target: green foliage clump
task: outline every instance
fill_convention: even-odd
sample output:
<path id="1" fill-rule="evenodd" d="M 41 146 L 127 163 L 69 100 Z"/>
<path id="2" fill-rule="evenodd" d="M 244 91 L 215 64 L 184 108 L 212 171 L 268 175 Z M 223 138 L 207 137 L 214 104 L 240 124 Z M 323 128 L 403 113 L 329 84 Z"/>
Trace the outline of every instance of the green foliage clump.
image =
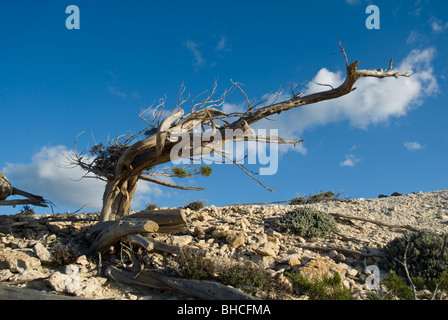
<path id="1" fill-rule="evenodd" d="M 185 168 L 173 167 L 171 170 L 173 174 L 173 176 L 181 178 L 191 177 L 195 175 L 201 174 L 201 175 L 206 177 L 210 176 L 212 172 L 212 168 L 208 166 L 200 166 L 202 167 L 198 167 L 191 171 L 190 172 L 184 169 Z"/>
<path id="2" fill-rule="evenodd" d="M 217 268 L 215 264 L 212 260 L 206 258 L 199 255 L 188 254 L 186 253 L 181 253 L 178 259 L 178 265 L 177 272 L 181 278 L 197 280 L 211 280 L 216 272 Z"/>
<path id="3" fill-rule="evenodd" d="M 209 166 L 201 166 L 200 168 L 200 172 L 202 175 L 203 176 L 207 177 L 211 175 L 212 171 L 212 168 Z"/>
<path id="4" fill-rule="evenodd" d="M 193 176 L 193 174 L 188 172 L 185 169 L 181 168 L 175 167 L 173 168 L 172 169 L 173 175 L 178 177 L 181 178 L 189 177 Z"/>
<path id="5" fill-rule="evenodd" d="M 324 192 L 323 193 L 322 191 L 318 193 L 307 197 L 299 196 L 291 200 L 290 204 L 293 205 L 298 205 L 305 204 L 316 203 L 324 201 L 328 201 L 337 199 L 339 195 L 335 195 L 332 191 Z"/>
<path id="6" fill-rule="evenodd" d="M 148 210 L 149 211 L 157 209 L 159 207 L 155 204 L 153 204 L 149 203 L 148 205 L 147 203 L 145 210 Z"/>
<path id="7" fill-rule="evenodd" d="M 144 136 L 145 134 L 148 138 L 149 137 L 157 133 L 158 131 L 158 127 L 152 126 L 148 128 L 148 129 L 144 131 Z"/>
<path id="8" fill-rule="evenodd" d="M 386 300 L 396 298 L 402 300 L 414 300 L 413 292 L 411 288 L 406 283 L 404 279 L 396 274 L 395 272 L 391 270 L 387 278 L 383 280 L 383 283 L 387 289 L 387 294 L 382 298 Z"/>
<path id="9" fill-rule="evenodd" d="M 312 281 L 303 275 L 301 274 L 296 274 L 286 273 L 287 276 L 292 282 L 300 294 L 304 294 L 308 296 L 311 300 L 349 300 L 352 298 L 350 290 L 342 285 L 342 279 L 339 273 L 335 272 L 332 277 L 326 276 L 322 280 L 316 279 Z"/>
<path id="10" fill-rule="evenodd" d="M 208 258 L 198 255 L 183 253 L 178 257 L 178 266 L 177 271 L 180 277 L 188 279 L 201 280 L 215 280 L 223 284 L 232 286 L 238 288 L 249 287 L 259 289 L 263 289 L 268 283 L 268 276 L 262 269 L 255 267 L 249 267 L 240 263 L 230 264 L 232 265 L 222 264 Z"/>
<path id="11" fill-rule="evenodd" d="M 123 153 L 130 145 L 125 144 L 115 145 L 110 145 L 107 147 L 102 143 L 96 145 L 90 150 L 90 154 L 95 158 L 94 161 L 95 166 L 103 171 L 112 172 L 116 163 L 116 162 Z"/>
<path id="12" fill-rule="evenodd" d="M 394 239 L 385 246 L 385 250 L 389 257 L 385 260 L 386 268 L 394 271 L 403 278 L 407 278 L 407 276 L 404 264 L 406 264 L 410 277 L 415 280 L 420 287 L 427 287 L 431 290 L 435 281 L 441 277 L 443 273 L 448 272 L 448 234 L 444 234 L 440 235 L 429 231 L 419 231 L 407 234 L 402 237 Z"/>
<path id="13" fill-rule="evenodd" d="M 336 223 L 333 217 L 329 214 L 307 208 L 299 208 L 285 214 L 280 220 L 276 222 L 276 228 L 282 231 L 287 231 L 306 238 L 322 238 L 333 232 L 339 232 Z"/>
<path id="14" fill-rule="evenodd" d="M 248 267 L 242 264 L 236 264 L 226 268 L 222 268 L 219 273 L 220 280 L 223 284 L 232 286 L 237 288 L 246 287 L 250 287 L 254 288 L 261 289 L 265 286 L 267 282 L 267 278 L 265 273 L 262 269 L 253 267 Z"/>
<path id="15" fill-rule="evenodd" d="M 191 203 L 190 203 L 185 207 L 189 209 L 190 209 L 194 211 L 198 211 L 205 207 L 204 203 L 201 201 L 195 201 Z"/>

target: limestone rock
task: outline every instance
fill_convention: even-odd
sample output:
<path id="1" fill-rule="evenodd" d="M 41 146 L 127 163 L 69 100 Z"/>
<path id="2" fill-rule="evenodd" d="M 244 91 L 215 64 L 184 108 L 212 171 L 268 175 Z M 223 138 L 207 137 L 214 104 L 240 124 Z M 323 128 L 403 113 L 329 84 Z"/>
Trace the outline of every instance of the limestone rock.
<path id="1" fill-rule="evenodd" d="M 35 257 L 34 252 L 30 249 L 26 249 L 14 250 L 7 248 L 0 253 L 0 266 L 5 265 L 10 271 L 14 273 L 18 273 L 23 272 L 28 269 L 38 269 L 41 267 L 41 263 L 39 259 Z"/>
<path id="2" fill-rule="evenodd" d="M 300 273 L 311 280 L 317 279 L 321 280 L 326 277 L 333 277 L 335 272 L 339 273 L 339 274 L 343 279 L 347 270 L 341 265 L 336 263 L 331 259 L 324 257 L 318 256 L 307 263 L 305 267 L 300 270 Z"/>
<path id="3" fill-rule="evenodd" d="M 190 235 L 185 235 L 181 236 L 173 236 L 171 242 L 172 245 L 179 246 L 185 246 L 189 244 L 193 241 L 193 237 Z"/>
<path id="4" fill-rule="evenodd" d="M 279 246 L 271 242 L 265 242 L 263 245 L 254 250 L 256 253 L 265 256 L 270 256 L 275 257 L 277 254 L 279 247 Z"/>
<path id="5" fill-rule="evenodd" d="M 52 289 L 56 291 L 56 292 L 63 293 L 65 292 L 66 284 L 66 280 L 67 280 L 69 276 L 58 271 L 54 273 L 53 273 L 48 280 L 48 282 Z"/>
<path id="6" fill-rule="evenodd" d="M 226 241 L 230 247 L 235 248 L 237 248 L 244 245 L 246 242 L 246 237 L 245 233 L 241 232 L 233 231 L 228 231 L 226 237 Z"/>
<path id="7" fill-rule="evenodd" d="M 42 264 L 49 265 L 53 264 L 55 261 L 54 257 L 53 256 L 46 247 L 42 245 L 43 244 L 39 242 L 35 244 L 34 249 L 35 253 L 41 262 Z"/>

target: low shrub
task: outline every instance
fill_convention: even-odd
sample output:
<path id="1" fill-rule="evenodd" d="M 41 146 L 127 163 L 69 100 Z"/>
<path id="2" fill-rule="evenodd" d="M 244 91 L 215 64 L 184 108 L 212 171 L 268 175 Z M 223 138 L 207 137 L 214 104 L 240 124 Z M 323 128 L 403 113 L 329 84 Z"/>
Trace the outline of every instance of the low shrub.
<path id="1" fill-rule="evenodd" d="M 299 294 L 303 294 L 308 296 L 312 300 L 349 300 L 352 298 L 350 290 L 342 285 L 342 278 L 336 271 L 332 277 L 325 277 L 321 280 L 316 279 L 312 281 L 303 275 L 301 274 L 295 274 L 287 273 L 287 276 L 292 282 Z"/>
<path id="2" fill-rule="evenodd" d="M 407 266 L 411 279 L 415 280 L 419 287 L 425 287 L 431 290 L 435 289 L 435 284 L 442 275 L 448 271 L 448 234 L 444 234 L 440 235 L 429 231 L 420 231 L 407 234 L 402 237 L 397 238 L 388 243 L 385 247 L 385 251 L 388 256 L 385 260 L 385 270 L 392 270 L 398 275 L 407 279 L 407 275 L 404 264 Z"/>
<path id="3" fill-rule="evenodd" d="M 194 211 L 198 211 L 205 207 L 204 202 L 200 201 L 195 201 L 191 203 L 190 203 L 185 207 L 189 209 L 190 209 Z"/>
<path id="4" fill-rule="evenodd" d="M 214 262 L 202 256 L 198 255 L 194 255 L 185 253 L 181 253 L 178 258 L 178 265 L 177 272 L 181 278 L 197 280 L 208 280 L 213 279 L 215 273 L 217 268 Z"/>
<path id="5" fill-rule="evenodd" d="M 411 288 L 407 285 L 405 280 L 401 277 L 397 275 L 394 271 L 390 270 L 387 278 L 383 280 L 383 284 L 387 289 L 387 294 L 382 298 L 385 300 L 395 299 L 404 300 L 414 300 L 413 292 Z"/>
<path id="6" fill-rule="evenodd" d="M 329 214 L 307 208 L 297 208 L 297 209 L 287 213 L 278 221 L 277 221 L 275 226 L 278 230 L 290 232 L 303 237 L 310 238 L 322 238 L 333 232 L 338 232 L 337 224 L 334 218 Z"/>
<path id="7" fill-rule="evenodd" d="M 201 256 L 183 253 L 178 258 L 177 272 L 180 278 L 199 280 L 212 280 L 227 285 L 244 290 L 246 292 L 253 294 L 261 290 L 269 295 L 282 296 L 290 294 L 290 287 L 280 282 L 273 280 L 272 276 L 257 266 L 249 266 L 240 262 L 225 262 L 214 260 Z"/>

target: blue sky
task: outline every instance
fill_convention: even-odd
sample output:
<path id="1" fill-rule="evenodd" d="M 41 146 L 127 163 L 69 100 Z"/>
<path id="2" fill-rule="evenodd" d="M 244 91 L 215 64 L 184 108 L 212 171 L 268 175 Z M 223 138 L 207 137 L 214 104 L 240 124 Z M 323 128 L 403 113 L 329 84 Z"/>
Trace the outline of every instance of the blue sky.
<path id="1" fill-rule="evenodd" d="M 64 151 L 73 149 L 73 140 L 80 133 L 78 149 L 87 149 L 97 142 L 122 134 L 140 131 L 146 125 L 137 115 L 166 94 L 167 106 L 172 105 L 182 82 L 192 97 L 211 88 L 217 78 L 220 90 L 230 87 L 230 79 L 240 82 L 251 99 L 258 100 L 283 88 L 282 98 L 287 99 L 292 80 L 297 84 L 309 81 L 303 88 L 309 91 L 326 90 L 313 82 L 337 84 L 343 81 L 345 65 L 343 56 L 332 54 L 339 51 L 338 36 L 345 46 L 350 62 L 360 59 L 360 68 L 387 68 L 392 56 L 397 69 L 413 69 L 414 75 L 408 79 L 364 79 L 357 83 L 357 90 L 344 98 L 305 107 L 274 118 L 275 122 L 261 122 L 256 127 L 276 128 L 284 137 L 305 139 L 304 143 L 296 148 L 281 149 L 277 174 L 259 178 L 276 192 L 268 192 L 234 165 L 215 165 L 212 177 L 175 181 L 180 184 L 206 187 L 205 192 L 183 191 L 141 183 L 134 199 L 134 208 L 139 209 L 147 203 L 155 203 L 161 206 L 180 206 L 196 200 L 206 200 L 209 205 L 288 200 L 296 196 L 330 190 L 343 193 L 350 198 L 375 197 L 381 193 L 446 190 L 448 178 L 447 80 L 448 74 L 448 4 L 443 0 L 389 1 L 335 0 L 321 1 L 27 1 L 18 0 L 0 3 L 0 169 L 16 187 L 44 196 L 56 205 L 56 212 L 73 211 L 88 203 L 87 211 L 99 210 L 103 184 L 91 178 L 77 181 L 83 174 L 77 169 L 64 168 Z M 380 30 L 366 29 L 366 9 L 372 3 L 380 8 Z M 68 5 L 77 5 L 80 11 L 80 29 L 67 29 L 65 23 L 69 15 L 65 11 Z M 235 92 L 226 99 L 225 110 L 236 110 L 244 104 L 244 96 Z M 1 207 L 0 214 L 19 212 L 21 208 Z M 50 209 L 38 209 L 42 214 Z"/>

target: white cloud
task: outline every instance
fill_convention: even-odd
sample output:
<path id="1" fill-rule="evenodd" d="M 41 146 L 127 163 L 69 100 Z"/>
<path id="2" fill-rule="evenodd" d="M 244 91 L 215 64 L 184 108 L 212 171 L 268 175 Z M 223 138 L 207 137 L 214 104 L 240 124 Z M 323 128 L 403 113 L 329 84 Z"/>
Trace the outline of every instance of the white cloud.
<path id="1" fill-rule="evenodd" d="M 187 40 L 184 44 L 185 47 L 191 51 L 193 55 L 195 60 L 194 63 L 195 71 L 196 71 L 202 66 L 205 64 L 205 61 L 203 57 L 202 52 L 198 50 L 198 44 L 190 40 Z"/>
<path id="2" fill-rule="evenodd" d="M 359 0 L 346 0 L 345 2 L 350 5 L 357 5 L 361 3 L 363 1 Z"/>
<path id="3" fill-rule="evenodd" d="M 406 142 L 405 141 L 404 146 L 408 151 L 414 151 L 422 149 L 423 147 L 420 143 L 416 142 Z"/>
<path id="4" fill-rule="evenodd" d="M 108 87 L 108 88 L 110 92 L 114 95 L 124 98 L 127 98 L 128 96 L 127 94 L 121 91 L 115 87 L 111 86 Z"/>
<path id="5" fill-rule="evenodd" d="M 335 122 L 347 121 L 351 126 L 364 130 L 373 125 L 385 123 L 394 118 L 402 117 L 412 110 L 422 105 L 426 98 L 437 93 L 439 89 L 432 65 L 436 52 L 432 47 L 424 50 L 412 50 L 395 68 L 401 72 L 413 70 L 413 74 L 410 78 L 401 77 L 397 79 L 393 78 L 380 79 L 376 78 L 362 78 L 356 84 L 357 90 L 347 95 L 337 99 L 320 102 L 316 104 L 290 110 L 279 115 L 271 116 L 269 120 L 261 120 L 253 125 L 253 129 L 278 129 L 279 136 L 288 139 L 300 139 L 304 131 L 313 128 Z M 339 86 L 345 79 L 345 72 L 333 72 L 323 67 L 304 89 L 307 94 L 321 91 L 325 91 L 329 89 L 325 84 L 335 87 Z M 278 148 L 281 154 L 292 150 L 304 154 L 308 153 L 304 143 L 293 145 L 282 145 Z M 243 112 L 246 108 L 245 104 L 226 104 L 222 107 L 225 112 Z M 348 157 L 343 163 L 347 165 L 356 164 L 357 158 Z M 289 94 L 282 93 L 277 97 L 277 101 L 283 101 L 290 98 Z"/>
<path id="6" fill-rule="evenodd" d="M 79 180 L 86 173 L 78 167 L 73 168 L 68 166 L 67 155 L 71 152 L 63 146 L 55 146 L 53 147 L 44 147 L 32 156 L 31 163 L 25 164 L 17 164 L 7 163 L 5 167 L 1 170 L 8 178 L 15 187 L 42 196 L 46 199 L 51 201 L 57 206 L 57 210 L 75 210 L 80 208 L 86 204 L 91 203 L 85 210 L 100 210 L 102 206 L 102 200 L 105 184 L 102 180 L 86 178 Z M 161 196 L 162 192 L 158 186 L 140 182 L 133 198 L 133 208 L 140 208 L 149 202 L 153 201 L 155 197 Z"/>
<path id="7" fill-rule="evenodd" d="M 346 154 L 345 160 L 340 163 L 340 166 L 344 166 L 355 167 L 355 166 L 358 162 L 362 160 L 361 158 L 358 158 L 352 154 L 348 154 L 347 156 Z"/>
<path id="8" fill-rule="evenodd" d="M 108 88 L 111 93 L 116 96 L 123 98 L 128 98 L 129 96 L 134 99 L 140 99 L 141 97 L 139 93 L 137 92 L 133 92 L 130 94 L 128 94 L 113 86 L 109 86 Z"/>
<path id="9" fill-rule="evenodd" d="M 406 41 L 409 45 L 419 44 L 426 43 L 428 42 L 427 35 L 415 30 L 412 30 Z"/>
<path id="10" fill-rule="evenodd" d="M 433 32 L 438 33 L 442 33 L 448 30 L 448 22 L 446 22 L 446 23 L 441 20 L 434 17 L 430 20 L 430 24 L 433 31 Z"/>
<path id="11" fill-rule="evenodd" d="M 231 51 L 231 50 L 228 46 L 228 38 L 226 36 L 222 35 L 220 38 L 216 47 L 216 51 Z"/>
<path id="12" fill-rule="evenodd" d="M 351 126 L 362 129 L 366 129 L 371 125 L 385 123 L 392 118 L 405 116 L 411 110 L 422 105 L 426 98 L 438 92 L 438 85 L 433 70 L 432 61 L 436 53 L 433 48 L 423 50 L 413 50 L 396 68 L 403 73 L 412 69 L 413 75 L 408 78 L 401 77 L 397 79 L 393 78 L 378 79 L 374 78 L 362 78 L 356 84 L 357 90 L 347 95 L 337 99 L 325 101 L 291 110 L 271 119 L 277 120 L 267 125 L 278 127 L 280 131 L 286 131 L 287 136 L 300 136 L 302 132 L 308 129 L 334 122 L 348 121 Z M 333 72 L 323 67 L 306 88 L 307 94 L 330 89 L 315 83 L 332 85 L 334 88 L 344 82 L 345 74 L 341 72 Z"/>

